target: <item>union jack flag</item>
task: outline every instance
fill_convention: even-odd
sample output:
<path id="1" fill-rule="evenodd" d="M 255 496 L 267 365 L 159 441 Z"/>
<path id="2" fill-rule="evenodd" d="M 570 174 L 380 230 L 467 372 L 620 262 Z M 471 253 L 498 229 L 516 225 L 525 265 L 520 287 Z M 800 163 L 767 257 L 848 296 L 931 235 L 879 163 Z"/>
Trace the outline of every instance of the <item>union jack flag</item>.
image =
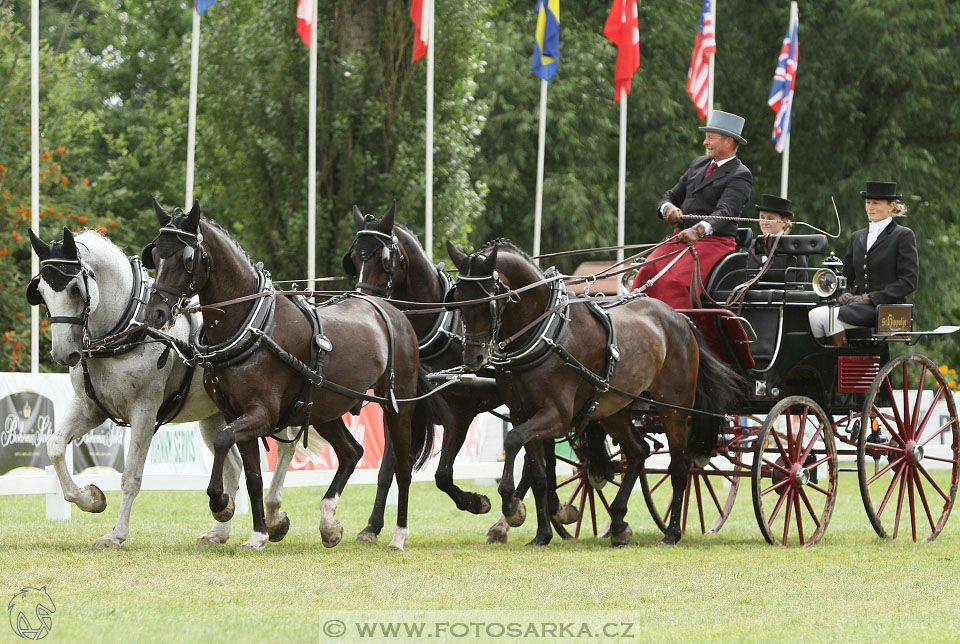
<path id="1" fill-rule="evenodd" d="M 716 53 L 716 44 L 712 14 L 712 0 L 703 0 L 699 24 L 687 81 L 687 92 L 696 106 L 701 119 L 705 117 L 708 100 L 709 54 Z"/>
<path id="2" fill-rule="evenodd" d="M 772 136 L 777 152 L 782 153 L 785 147 L 786 141 L 791 128 L 791 110 L 794 93 L 798 60 L 798 13 L 794 10 L 791 14 L 790 23 L 783 41 L 768 102 L 770 106 L 776 113 Z"/>

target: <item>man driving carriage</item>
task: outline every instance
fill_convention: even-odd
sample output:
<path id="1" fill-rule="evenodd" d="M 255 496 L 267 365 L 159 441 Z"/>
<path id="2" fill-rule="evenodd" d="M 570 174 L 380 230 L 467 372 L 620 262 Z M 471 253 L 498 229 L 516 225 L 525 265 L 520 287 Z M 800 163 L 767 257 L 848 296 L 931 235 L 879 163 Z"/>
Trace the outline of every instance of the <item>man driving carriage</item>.
<path id="1" fill-rule="evenodd" d="M 658 205 L 658 216 L 674 227 L 675 241 L 658 246 L 640 268 L 630 290 L 635 290 L 654 278 L 673 259 L 665 257 L 692 245 L 699 264 L 699 275 L 695 275 L 696 264 L 692 252 L 683 252 L 675 264 L 646 289 L 647 294 L 663 301 L 674 308 L 689 308 L 698 300 L 703 281 L 716 264 L 736 248 L 737 222 L 729 218 L 739 216 L 752 190 L 753 175 L 737 156 L 739 145 L 747 143 L 741 135 L 745 120 L 737 115 L 714 110 L 707 125 L 698 129 L 706 133 L 703 142 L 706 155 L 696 158 L 674 186 L 664 194 Z M 691 284 L 697 282 L 691 293 Z"/>

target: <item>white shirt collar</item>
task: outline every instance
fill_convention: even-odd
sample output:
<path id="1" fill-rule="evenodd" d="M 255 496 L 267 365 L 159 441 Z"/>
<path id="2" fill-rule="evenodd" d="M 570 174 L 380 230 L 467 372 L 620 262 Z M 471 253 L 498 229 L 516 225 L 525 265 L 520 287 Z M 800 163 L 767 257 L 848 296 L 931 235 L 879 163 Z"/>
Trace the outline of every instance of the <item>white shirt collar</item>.
<path id="1" fill-rule="evenodd" d="M 717 165 L 719 167 L 736 158 L 736 155 L 733 156 L 719 161 L 714 161 Z"/>
<path id="2" fill-rule="evenodd" d="M 875 235 L 879 235 L 892 221 L 892 216 L 878 222 L 869 222 L 868 229 L 869 233 L 871 233 Z"/>

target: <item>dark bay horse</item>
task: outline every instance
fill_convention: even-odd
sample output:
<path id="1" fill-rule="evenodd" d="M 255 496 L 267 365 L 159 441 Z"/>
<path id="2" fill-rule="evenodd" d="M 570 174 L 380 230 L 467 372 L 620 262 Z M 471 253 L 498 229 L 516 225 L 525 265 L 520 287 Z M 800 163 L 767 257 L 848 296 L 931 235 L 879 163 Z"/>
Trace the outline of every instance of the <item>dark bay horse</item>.
<path id="1" fill-rule="evenodd" d="M 556 438 L 590 420 L 597 420 L 627 456 L 627 466 L 619 491 L 610 507 L 612 544 L 628 544 L 633 533 L 625 520 L 627 502 L 648 451 L 647 445 L 633 434 L 630 409 L 633 397 L 647 392 L 656 402 L 670 448 L 674 506 L 679 508 L 692 460 L 709 457 L 720 428 L 719 412 L 725 411 L 739 395 L 740 376 L 711 354 L 690 321 L 660 301 L 645 297 L 627 297 L 594 315 L 585 302 L 570 302 L 558 279 L 547 279 L 530 258 L 508 240 L 498 240 L 469 256 L 447 242 L 448 251 L 460 273 L 455 287 L 448 296 L 449 302 L 478 302 L 461 308 L 466 332 L 463 359 L 466 369 L 478 369 L 489 361 L 497 367 L 497 378 L 516 423 L 505 439 L 505 465 L 499 489 L 505 519 L 513 525 L 525 512 L 514 494 L 513 465 L 521 447 L 525 448 L 537 505 L 538 531 L 533 544 L 546 545 L 552 536 L 542 502 L 548 486 L 540 460 L 540 441 Z M 681 538 L 680 512 L 673 513 L 662 544 L 674 544 Z M 693 414 L 691 426 L 687 423 L 689 408 L 717 415 Z M 614 333 L 608 332 L 602 317 L 605 311 Z"/>
<path id="2" fill-rule="evenodd" d="M 417 238 L 410 230 L 395 222 L 395 201 L 381 218 L 363 214 L 355 205 L 352 212 L 357 235 L 354 243 L 343 258 L 342 267 L 346 275 L 358 279 L 357 290 L 363 293 L 410 302 L 442 302 L 453 284 L 441 264 L 434 264 L 428 257 Z M 487 513 L 491 507 L 488 496 L 462 490 L 453 482 L 454 461 L 465 440 L 470 424 L 479 413 L 492 410 L 504 402 L 496 386 L 480 381 L 459 383 L 456 388 L 444 389 L 436 395 L 436 423 L 444 427 L 439 463 L 435 476 L 437 487 L 449 495 L 458 509 L 477 514 Z M 460 367 L 462 363 L 462 328 L 459 311 L 450 311 L 408 315 L 419 339 L 421 364 L 430 372 Z M 386 447 L 379 477 L 377 498 L 367 526 L 357 537 L 362 541 L 374 541 L 382 526 L 386 496 L 393 477 L 392 452 Z M 577 511 L 572 505 L 560 502 L 554 492 L 549 500 L 552 519 L 561 536 L 569 537 L 561 524 L 577 521 Z M 506 542 L 506 529 L 497 522 L 487 535 L 487 542 Z M 522 482 L 518 487 L 521 498 L 527 488 Z M 549 449 L 548 462 L 553 453 Z"/>
<path id="3" fill-rule="evenodd" d="M 342 527 L 333 515 L 344 486 L 363 452 L 340 418 L 346 411 L 357 410 L 368 389 L 373 389 L 384 409 L 384 421 L 396 451 L 399 494 L 397 525 L 390 549 L 402 550 L 409 531 L 407 524 L 408 489 L 413 468 L 428 457 L 433 438 L 420 405 L 413 402 L 419 383 L 417 336 L 403 314 L 391 306 L 371 298 L 349 297 L 322 307 L 310 307 L 301 297 L 276 296 L 268 276 L 220 226 L 201 218 L 197 202 L 188 214 L 173 217 L 154 202 L 161 231 L 153 244 L 144 250 L 145 263 L 158 267 L 146 314 L 147 322 L 159 329 L 178 312 L 184 298 L 197 293 L 203 310 L 205 336 L 194 341 L 210 396 L 224 413 L 228 423 L 214 441 L 215 453 L 208 494 L 215 518 L 233 514 L 233 500 L 223 492 L 221 472 L 228 449 L 236 443 L 244 465 L 256 539 L 246 545 L 260 550 L 267 540 L 257 439 L 273 434 L 279 427 L 312 425 L 336 450 L 340 466 L 321 504 L 321 530 L 324 546 L 334 547 L 342 536 Z M 230 305 L 231 299 L 250 298 Z"/>

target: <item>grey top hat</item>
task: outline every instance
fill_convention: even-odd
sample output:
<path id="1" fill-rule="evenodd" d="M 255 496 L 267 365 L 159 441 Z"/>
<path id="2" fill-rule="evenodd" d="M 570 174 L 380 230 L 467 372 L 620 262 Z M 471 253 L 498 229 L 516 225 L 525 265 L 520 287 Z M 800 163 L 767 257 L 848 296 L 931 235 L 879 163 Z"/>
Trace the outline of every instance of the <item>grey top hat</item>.
<path id="1" fill-rule="evenodd" d="M 866 190 L 859 193 L 864 199 L 871 199 L 888 200 L 892 201 L 901 199 L 902 195 L 897 193 L 897 186 L 896 182 L 874 182 L 868 181 L 866 184 Z"/>
<path id="2" fill-rule="evenodd" d="M 699 130 L 705 132 L 713 132 L 732 137 L 740 143 L 744 144 L 748 143 L 741 135 L 745 119 L 734 114 L 718 110 L 714 110 L 711 115 L 707 125 L 699 127 Z"/>

